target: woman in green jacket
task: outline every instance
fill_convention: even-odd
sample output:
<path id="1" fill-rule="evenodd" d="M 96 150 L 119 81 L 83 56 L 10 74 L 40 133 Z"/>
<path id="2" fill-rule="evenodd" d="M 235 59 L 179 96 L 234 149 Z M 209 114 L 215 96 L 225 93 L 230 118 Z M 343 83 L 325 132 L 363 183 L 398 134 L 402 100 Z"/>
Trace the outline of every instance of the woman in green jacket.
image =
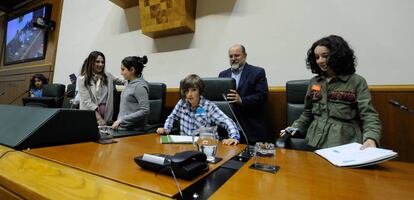
<path id="1" fill-rule="evenodd" d="M 309 85 L 305 99 L 305 109 L 299 118 L 291 126 L 281 131 L 280 135 L 282 136 L 287 133 L 294 134 L 298 132 L 306 133 L 306 139 L 308 144 L 316 148 L 325 148 L 354 142 L 363 143 L 362 149 L 369 147 L 378 147 L 381 136 L 381 126 L 378 114 L 372 106 L 371 97 L 366 80 L 359 75 L 355 74 L 355 67 L 356 63 L 354 53 L 345 40 L 341 36 L 332 35 L 316 41 L 308 51 L 306 62 L 307 66 L 316 76 L 311 79 Z"/>

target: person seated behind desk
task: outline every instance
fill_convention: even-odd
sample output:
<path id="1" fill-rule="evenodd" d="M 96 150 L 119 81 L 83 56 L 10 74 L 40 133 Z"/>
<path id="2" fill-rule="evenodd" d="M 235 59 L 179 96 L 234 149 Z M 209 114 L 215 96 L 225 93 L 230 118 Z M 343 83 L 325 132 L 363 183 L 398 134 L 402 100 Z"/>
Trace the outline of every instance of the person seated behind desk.
<path id="1" fill-rule="evenodd" d="M 48 82 L 46 78 L 43 74 L 35 74 L 30 81 L 30 88 L 29 93 L 30 91 L 30 97 L 42 97 L 43 95 L 43 85 L 48 84 Z"/>
<path id="2" fill-rule="evenodd" d="M 355 74 L 355 59 L 354 52 L 343 38 L 334 34 L 316 41 L 308 51 L 307 55 L 306 63 L 313 73 L 319 74 L 311 79 L 305 99 L 305 109 L 299 118 L 291 126 L 297 129 L 289 129 L 289 127 L 281 131 L 280 135 L 282 136 L 287 133 L 294 134 L 298 132 L 306 133 L 306 139 L 308 144 L 316 148 L 324 148 L 336 146 L 354 142 L 363 143 L 362 149 L 369 147 L 378 147 L 381 136 L 381 126 L 378 114 L 373 107 L 370 94 L 366 80 L 359 75 Z"/>
<path id="3" fill-rule="evenodd" d="M 123 90 L 121 94 L 120 106 L 120 110 L 116 121 L 113 123 L 112 128 L 116 129 L 125 130 L 137 130 L 144 131 L 150 111 L 149 100 L 149 88 L 148 84 L 142 77 L 142 72 L 144 67 L 148 60 L 146 56 L 141 57 L 133 56 L 123 58 L 121 66 L 121 74 L 128 82 Z"/>
<path id="4" fill-rule="evenodd" d="M 228 145 L 236 145 L 239 143 L 240 137 L 236 124 L 228 117 L 213 103 L 203 97 L 202 95 L 205 86 L 203 80 L 198 75 L 192 74 L 184 78 L 181 91 L 182 100 L 180 99 L 171 113 L 166 120 L 163 128 L 158 128 L 156 132 L 160 134 L 168 134 L 172 129 L 174 120 L 180 120 L 180 131 L 182 135 L 191 135 L 192 132 L 202 127 L 209 127 L 219 125 L 226 129 L 229 135 L 230 139 L 224 139 L 221 143 Z"/>

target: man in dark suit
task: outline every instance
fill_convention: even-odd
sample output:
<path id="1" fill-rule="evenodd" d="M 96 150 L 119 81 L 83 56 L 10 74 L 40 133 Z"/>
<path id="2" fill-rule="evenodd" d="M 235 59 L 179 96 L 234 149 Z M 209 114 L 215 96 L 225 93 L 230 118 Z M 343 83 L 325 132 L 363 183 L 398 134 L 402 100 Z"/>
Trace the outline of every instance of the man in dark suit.
<path id="1" fill-rule="evenodd" d="M 229 59 L 231 67 L 228 69 L 220 72 L 219 77 L 233 77 L 236 81 L 236 86 L 237 90 L 230 90 L 226 97 L 234 106 L 234 111 L 238 119 L 248 138 L 250 144 L 255 144 L 255 142 L 274 142 L 273 134 L 269 131 L 269 127 L 267 121 L 267 115 L 265 111 L 265 106 L 268 96 L 268 86 L 264 68 L 251 65 L 246 62 L 247 54 L 244 45 L 237 44 L 230 47 L 229 52 Z M 242 138 L 242 142 L 245 143 L 244 138 Z"/>

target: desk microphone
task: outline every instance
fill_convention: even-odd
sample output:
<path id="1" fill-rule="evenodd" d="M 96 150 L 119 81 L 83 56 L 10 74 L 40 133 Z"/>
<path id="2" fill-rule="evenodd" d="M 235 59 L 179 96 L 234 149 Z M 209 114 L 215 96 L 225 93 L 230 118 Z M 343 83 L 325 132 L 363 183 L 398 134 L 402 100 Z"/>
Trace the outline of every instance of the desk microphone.
<path id="1" fill-rule="evenodd" d="M 242 134 L 245 139 L 247 144 L 246 153 L 248 157 L 250 157 L 249 142 L 247 136 L 244 131 L 235 114 L 225 94 L 222 94 L 222 96 L 224 99 L 231 112 L 233 116 L 236 121 L 237 125 L 242 133 Z"/>
<path id="2" fill-rule="evenodd" d="M 395 100 L 391 99 L 388 101 L 391 105 L 392 105 L 398 108 L 406 111 L 412 114 L 414 114 L 414 110 L 410 109 L 406 106 Z"/>

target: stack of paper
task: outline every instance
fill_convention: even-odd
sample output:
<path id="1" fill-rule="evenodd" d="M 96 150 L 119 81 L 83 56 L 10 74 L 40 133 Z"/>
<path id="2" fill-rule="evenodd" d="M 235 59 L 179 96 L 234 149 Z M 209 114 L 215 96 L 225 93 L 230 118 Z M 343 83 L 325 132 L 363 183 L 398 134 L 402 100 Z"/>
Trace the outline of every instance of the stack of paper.
<path id="1" fill-rule="evenodd" d="M 161 135 L 160 138 L 160 143 L 163 144 L 175 143 L 182 144 L 189 144 L 193 143 L 193 141 L 192 136 L 188 136 L 174 135 Z M 197 142 L 198 138 L 199 137 L 194 137 L 194 142 Z"/>
<path id="2" fill-rule="evenodd" d="M 360 149 L 362 145 L 358 143 L 352 143 L 348 144 L 324 149 L 316 150 L 315 153 L 326 159 L 334 165 L 340 167 L 355 167 L 353 168 L 371 165 L 389 160 L 397 157 L 397 153 L 391 150 L 379 148 L 375 148 L 369 147 L 361 151 Z"/>

